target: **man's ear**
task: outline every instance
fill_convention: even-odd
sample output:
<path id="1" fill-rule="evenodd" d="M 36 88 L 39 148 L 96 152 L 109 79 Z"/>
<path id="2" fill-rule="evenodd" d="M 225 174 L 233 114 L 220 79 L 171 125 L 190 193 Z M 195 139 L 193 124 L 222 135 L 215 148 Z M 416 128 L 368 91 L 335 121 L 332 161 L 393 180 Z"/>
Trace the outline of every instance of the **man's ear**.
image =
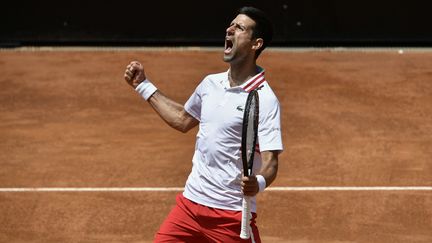
<path id="1" fill-rule="evenodd" d="M 254 49 L 256 51 L 260 49 L 260 47 L 261 49 L 264 43 L 264 40 L 262 38 L 258 38 L 256 39 L 255 40 L 253 46 L 252 44 L 252 49 Z"/>

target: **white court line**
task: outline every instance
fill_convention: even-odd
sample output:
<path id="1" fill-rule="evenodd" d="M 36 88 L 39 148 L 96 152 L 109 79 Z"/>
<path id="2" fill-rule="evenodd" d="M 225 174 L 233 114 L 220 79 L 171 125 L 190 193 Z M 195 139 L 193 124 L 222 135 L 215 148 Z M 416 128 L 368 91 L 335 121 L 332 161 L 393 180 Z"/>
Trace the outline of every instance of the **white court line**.
<path id="1" fill-rule="evenodd" d="M 173 192 L 182 191 L 185 189 L 182 187 L 40 187 L 38 188 L 0 188 L 0 192 Z M 400 186 L 396 187 L 386 187 L 376 186 L 374 187 L 270 187 L 265 190 L 268 191 L 432 191 L 432 186 L 408 186 L 404 187 Z"/>
<path id="2" fill-rule="evenodd" d="M 182 191 L 185 189 L 182 187 L 96 187 L 92 188 L 86 187 L 54 187 L 48 188 L 41 187 L 43 188 L 0 188 L 0 192 L 129 192 L 139 191 L 148 192 L 163 192 L 178 191 Z"/>
<path id="3" fill-rule="evenodd" d="M 265 190 L 274 191 L 432 191 L 432 185 L 431 187 L 425 186 L 414 186 L 400 187 L 402 186 L 396 187 L 387 187 L 374 186 L 370 187 L 270 187 Z"/>

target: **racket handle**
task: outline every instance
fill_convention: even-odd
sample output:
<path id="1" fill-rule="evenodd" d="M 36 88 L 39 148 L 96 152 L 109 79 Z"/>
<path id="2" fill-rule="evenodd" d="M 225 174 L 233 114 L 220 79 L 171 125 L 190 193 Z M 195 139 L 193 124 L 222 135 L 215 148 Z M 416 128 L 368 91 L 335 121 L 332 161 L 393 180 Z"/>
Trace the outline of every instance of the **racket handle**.
<path id="1" fill-rule="evenodd" d="M 243 199 L 242 204 L 242 212 L 241 227 L 240 238 L 243 239 L 249 239 L 250 237 L 250 218 L 251 214 L 250 209 L 251 200 L 250 197 L 245 196 Z"/>

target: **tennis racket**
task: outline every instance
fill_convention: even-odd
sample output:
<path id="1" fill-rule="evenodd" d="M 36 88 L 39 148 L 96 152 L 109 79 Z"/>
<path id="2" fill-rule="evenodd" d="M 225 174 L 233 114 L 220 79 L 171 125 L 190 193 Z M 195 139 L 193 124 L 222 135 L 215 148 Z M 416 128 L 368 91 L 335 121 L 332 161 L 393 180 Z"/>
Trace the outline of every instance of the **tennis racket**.
<path id="1" fill-rule="evenodd" d="M 258 125 L 259 117 L 259 98 L 257 90 L 252 90 L 248 95 L 246 102 L 244 113 L 242 131 L 242 141 L 241 148 L 243 167 L 243 172 L 244 176 L 249 176 L 252 172 L 255 149 L 257 138 Z M 245 195 L 242 202 L 242 216 L 240 238 L 245 239 L 250 239 L 250 224 L 251 214 L 250 210 L 251 198 Z"/>

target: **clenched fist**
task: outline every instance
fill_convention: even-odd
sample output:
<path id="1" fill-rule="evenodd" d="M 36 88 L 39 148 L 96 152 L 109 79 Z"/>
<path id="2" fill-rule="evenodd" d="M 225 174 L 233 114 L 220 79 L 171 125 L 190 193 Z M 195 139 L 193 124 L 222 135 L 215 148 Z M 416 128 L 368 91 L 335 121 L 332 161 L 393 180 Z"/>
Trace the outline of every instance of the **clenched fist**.
<path id="1" fill-rule="evenodd" d="M 252 197 L 256 195 L 259 191 L 259 187 L 256 176 L 254 175 L 253 175 L 246 177 L 242 177 L 242 180 L 241 185 L 242 191 L 245 196 L 250 196 Z"/>
<path id="2" fill-rule="evenodd" d="M 126 68 L 124 75 L 124 77 L 128 84 L 135 88 L 143 81 L 146 79 L 146 75 L 145 74 L 143 65 L 137 61 L 132 61 Z"/>

